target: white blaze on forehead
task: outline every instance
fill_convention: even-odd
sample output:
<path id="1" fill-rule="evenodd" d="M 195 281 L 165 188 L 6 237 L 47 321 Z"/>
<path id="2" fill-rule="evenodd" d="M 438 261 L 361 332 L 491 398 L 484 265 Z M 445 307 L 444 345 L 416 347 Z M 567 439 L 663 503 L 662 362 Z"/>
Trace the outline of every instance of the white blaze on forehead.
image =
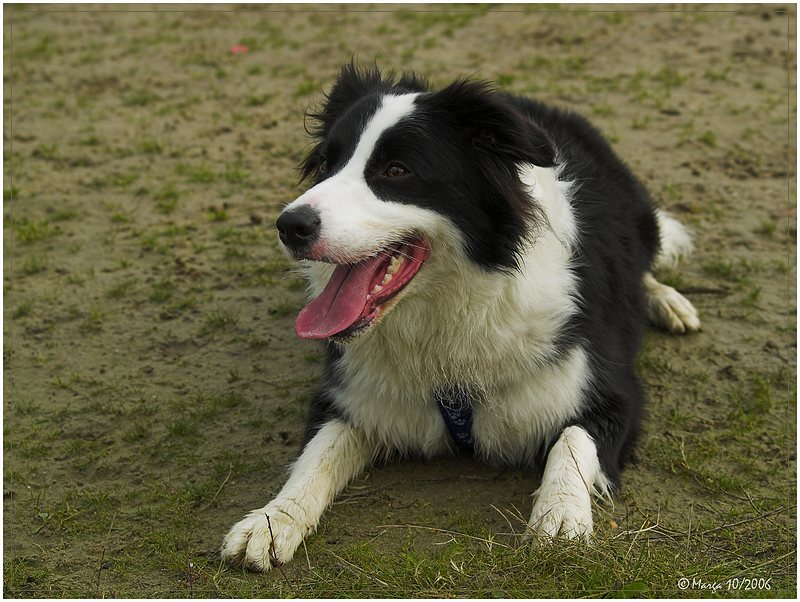
<path id="1" fill-rule="evenodd" d="M 390 95 L 384 96 L 378 109 L 368 122 L 360 137 L 354 153 L 340 174 L 345 175 L 351 175 L 351 172 L 356 171 L 363 177 L 363 172 L 369 159 L 372 154 L 381 135 L 387 130 L 395 125 L 401 120 L 413 112 L 415 99 L 419 94 L 413 93 L 401 95 Z"/>

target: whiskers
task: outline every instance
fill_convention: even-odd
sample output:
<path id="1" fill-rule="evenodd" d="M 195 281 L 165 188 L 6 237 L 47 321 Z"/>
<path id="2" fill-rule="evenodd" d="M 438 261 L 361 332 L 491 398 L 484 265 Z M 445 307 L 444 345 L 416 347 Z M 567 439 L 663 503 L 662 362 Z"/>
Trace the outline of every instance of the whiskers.
<path id="1" fill-rule="evenodd" d="M 425 245 L 416 243 L 406 238 L 398 240 L 394 240 L 380 241 L 377 249 L 364 256 L 354 261 L 344 259 L 341 264 L 359 265 L 370 261 L 377 257 L 386 254 L 387 259 L 394 256 L 400 256 L 410 261 L 416 261 L 413 255 L 403 249 L 407 247 L 416 250 L 425 251 L 429 249 Z M 333 260 L 337 263 L 341 262 Z"/>

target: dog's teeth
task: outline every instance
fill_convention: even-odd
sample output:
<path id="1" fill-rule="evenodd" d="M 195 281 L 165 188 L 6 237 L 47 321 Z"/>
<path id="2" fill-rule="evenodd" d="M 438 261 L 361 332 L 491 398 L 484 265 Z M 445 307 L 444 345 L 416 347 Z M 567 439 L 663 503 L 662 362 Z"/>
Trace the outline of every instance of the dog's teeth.
<path id="1" fill-rule="evenodd" d="M 392 275 L 396 273 L 399 268 L 400 268 L 404 261 L 404 256 L 398 255 L 392 258 L 390 262 L 389 266 L 387 270 L 387 273 Z"/>
<path id="2" fill-rule="evenodd" d="M 381 282 L 370 291 L 370 294 L 374 295 L 381 291 L 383 287 L 389 283 L 405 261 L 405 257 L 401 255 L 397 255 L 392 257 L 387 268 L 387 270 Z"/>
<path id="3" fill-rule="evenodd" d="M 401 256 L 394 256 L 391 260 L 387 272 L 389 274 L 394 274 L 399 268 L 402 262 Z"/>

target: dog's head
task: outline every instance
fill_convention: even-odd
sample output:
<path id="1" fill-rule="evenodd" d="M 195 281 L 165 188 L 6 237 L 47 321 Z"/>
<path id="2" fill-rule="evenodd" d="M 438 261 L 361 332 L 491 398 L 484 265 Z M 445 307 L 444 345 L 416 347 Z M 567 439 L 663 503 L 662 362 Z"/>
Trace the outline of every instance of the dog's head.
<path id="1" fill-rule="evenodd" d="M 520 249 L 535 220 L 536 209 L 519 178 L 519 165 L 553 166 L 554 148 L 546 135 L 512 106 L 507 97 L 483 82 L 460 80 L 436 92 L 415 76 L 385 77 L 376 69 L 360 69 L 351 64 L 343 68 L 320 110 L 312 116 L 318 123 L 312 131 L 317 143 L 300 167 L 303 178 L 313 178 L 314 186 L 285 208 L 277 222 L 281 243 L 294 259 L 333 264 L 333 269 L 317 271 L 328 279 L 297 318 L 296 331 L 301 338 L 345 338 L 366 329 L 425 281 L 422 275 L 433 267 L 468 261 L 486 270 L 511 270 L 517 267 Z"/>

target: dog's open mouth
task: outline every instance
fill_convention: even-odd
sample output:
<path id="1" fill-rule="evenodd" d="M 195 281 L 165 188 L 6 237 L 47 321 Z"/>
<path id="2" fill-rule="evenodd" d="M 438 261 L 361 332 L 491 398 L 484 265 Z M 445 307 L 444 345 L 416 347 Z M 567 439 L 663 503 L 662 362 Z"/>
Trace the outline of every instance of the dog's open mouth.
<path id="1" fill-rule="evenodd" d="M 323 292 L 309 303 L 300 311 L 295 324 L 297 336 L 306 339 L 323 339 L 336 336 L 347 337 L 367 327 L 380 315 L 383 305 L 398 294 L 414 277 L 430 252 L 427 242 L 421 239 L 414 239 L 389 246 L 374 256 L 357 263 L 337 266 Z"/>

